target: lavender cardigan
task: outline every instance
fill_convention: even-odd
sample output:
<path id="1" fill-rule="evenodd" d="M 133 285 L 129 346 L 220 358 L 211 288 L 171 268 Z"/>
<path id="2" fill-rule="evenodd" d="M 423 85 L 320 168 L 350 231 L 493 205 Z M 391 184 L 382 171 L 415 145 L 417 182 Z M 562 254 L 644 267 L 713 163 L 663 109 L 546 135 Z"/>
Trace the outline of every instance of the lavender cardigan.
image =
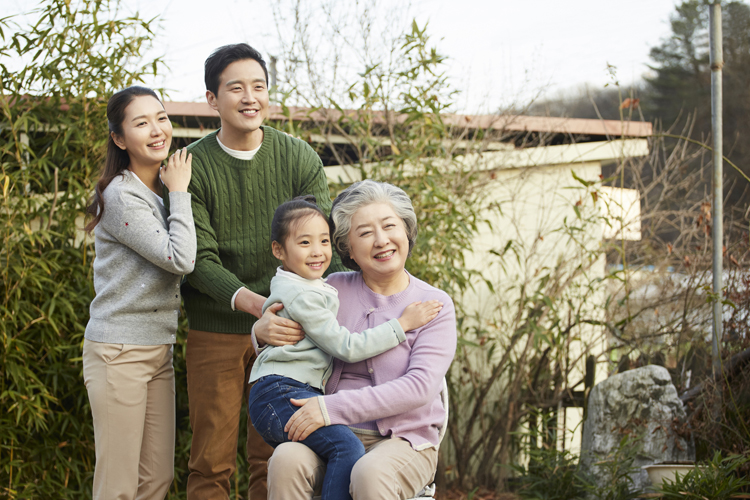
<path id="1" fill-rule="evenodd" d="M 407 440 L 416 451 L 438 446 L 438 429 L 443 423 L 445 413 L 439 395 L 442 388 L 442 381 L 452 361 L 456 347 L 456 322 L 453 302 L 447 294 L 410 275 L 410 284 L 406 290 L 390 296 L 379 295 L 366 286 L 360 272 L 330 274 L 327 282 L 338 290 L 341 303 L 337 317 L 339 324 L 356 333 L 400 316 L 411 302 L 437 299 L 445 304 L 436 318 L 422 328 L 406 332 L 407 340 L 389 351 L 367 360 L 367 366 L 372 379 L 372 386 L 357 390 L 336 392 L 344 362 L 334 359 L 333 373 L 325 388 L 326 395 L 318 398 L 326 425 L 337 424 L 348 425 L 375 420 L 381 435 L 390 435 Z"/>

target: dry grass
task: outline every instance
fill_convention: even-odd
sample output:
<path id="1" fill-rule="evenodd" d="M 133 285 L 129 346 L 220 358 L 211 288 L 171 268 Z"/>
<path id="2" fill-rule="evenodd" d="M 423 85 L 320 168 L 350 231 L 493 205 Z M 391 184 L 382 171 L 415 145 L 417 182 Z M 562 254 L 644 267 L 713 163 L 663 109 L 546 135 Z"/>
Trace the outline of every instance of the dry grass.
<path id="1" fill-rule="evenodd" d="M 436 500 L 467 500 L 470 498 L 473 500 L 520 500 L 520 497 L 511 493 L 498 493 L 481 488 L 473 493 L 454 488 L 442 493 L 438 491 L 436 496 Z"/>

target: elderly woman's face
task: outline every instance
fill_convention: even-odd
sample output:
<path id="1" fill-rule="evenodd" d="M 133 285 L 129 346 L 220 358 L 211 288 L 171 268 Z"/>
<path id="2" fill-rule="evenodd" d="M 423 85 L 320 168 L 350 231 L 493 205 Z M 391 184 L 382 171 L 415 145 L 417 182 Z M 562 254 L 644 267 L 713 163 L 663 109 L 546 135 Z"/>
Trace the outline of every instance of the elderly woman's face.
<path id="1" fill-rule="evenodd" d="M 351 258 L 360 266 L 364 275 L 374 279 L 386 279 L 403 271 L 409 248 L 409 244 L 403 220 L 397 215 L 388 203 L 374 203 L 362 207 L 354 213 L 349 235 L 350 251 Z"/>

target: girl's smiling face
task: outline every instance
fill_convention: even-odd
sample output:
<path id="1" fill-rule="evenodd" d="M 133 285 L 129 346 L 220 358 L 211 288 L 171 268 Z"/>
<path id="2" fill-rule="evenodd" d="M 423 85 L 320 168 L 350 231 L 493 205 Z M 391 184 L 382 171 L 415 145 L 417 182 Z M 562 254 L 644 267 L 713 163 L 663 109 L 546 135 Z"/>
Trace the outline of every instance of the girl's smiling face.
<path id="1" fill-rule="evenodd" d="M 319 213 L 308 214 L 297 220 L 292 222 L 289 233 L 283 244 L 276 241 L 272 242 L 272 251 L 275 257 L 282 261 L 283 269 L 307 279 L 320 279 L 330 265 L 332 254 L 328 223 Z"/>

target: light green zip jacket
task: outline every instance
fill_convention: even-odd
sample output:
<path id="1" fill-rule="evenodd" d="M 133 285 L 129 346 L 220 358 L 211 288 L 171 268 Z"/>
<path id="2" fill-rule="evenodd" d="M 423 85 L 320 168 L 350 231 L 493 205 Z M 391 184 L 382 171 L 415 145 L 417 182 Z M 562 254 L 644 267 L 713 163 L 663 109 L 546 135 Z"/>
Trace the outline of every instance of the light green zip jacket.
<path id="1" fill-rule="evenodd" d="M 260 352 L 251 372 L 250 383 L 268 375 L 281 375 L 307 384 L 322 391 L 331 373 L 333 357 L 352 363 L 367 359 L 387 351 L 407 339 L 405 333 L 396 318 L 360 333 L 354 333 L 339 325 L 336 317 L 339 306 L 338 293 L 335 288 L 325 283 L 323 279 L 309 280 L 279 268 L 271 283 L 271 293 L 264 305 L 263 310 L 275 303 L 283 303 L 284 307 L 278 315 L 297 321 L 305 331 L 305 338 L 295 345 L 279 346 L 268 346 Z"/>

